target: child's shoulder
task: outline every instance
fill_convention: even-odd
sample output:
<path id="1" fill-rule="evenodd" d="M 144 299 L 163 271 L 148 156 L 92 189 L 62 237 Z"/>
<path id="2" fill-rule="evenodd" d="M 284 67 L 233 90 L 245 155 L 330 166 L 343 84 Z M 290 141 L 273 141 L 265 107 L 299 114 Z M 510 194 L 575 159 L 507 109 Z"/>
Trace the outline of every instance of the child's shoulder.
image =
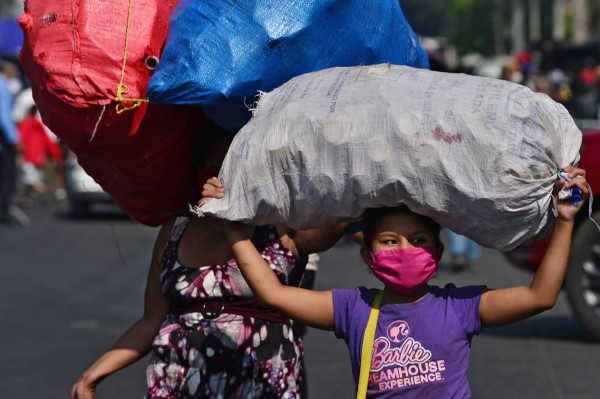
<path id="1" fill-rule="evenodd" d="M 465 299 L 474 298 L 480 296 L 483 292 L 486 287 L 485 285 L 473 285 L 458 287 L 453 283 L 447 283 L 444 287 L 436 286 L 430 286 L 429 293 L 437 297 L 452 299 Z"/>
<path id="2" fill-rule="evenodd" d="M 362 286 L 351 289 L 333 289 L 334 300 L 347 302 L 351 303 L 355 303 L 360 302 L 368 305 L 372 304 L 375 296 L 379 289 L 371 288 Z"/>

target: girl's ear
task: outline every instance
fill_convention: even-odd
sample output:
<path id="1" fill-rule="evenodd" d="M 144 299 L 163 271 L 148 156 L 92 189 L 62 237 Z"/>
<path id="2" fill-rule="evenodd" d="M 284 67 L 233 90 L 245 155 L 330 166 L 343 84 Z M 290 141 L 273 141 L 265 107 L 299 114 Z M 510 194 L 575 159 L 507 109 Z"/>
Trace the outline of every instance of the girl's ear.
<path id="1" fill-rule="evenodd" d="M 445 247 L 444 247 L 443 243 L 439 242 L 438 243 L 436 250 L 437 253 L 436 260 L 438 264 L 441 260 L 444 252 Z"/>
<path id="2" fill-rule="evenodd" d="M 361 257 L 364 263 L 368 266 L 370 266 L 372 263 L 372 257 L 369 249 L 363 246 L 360 250 Z"/>

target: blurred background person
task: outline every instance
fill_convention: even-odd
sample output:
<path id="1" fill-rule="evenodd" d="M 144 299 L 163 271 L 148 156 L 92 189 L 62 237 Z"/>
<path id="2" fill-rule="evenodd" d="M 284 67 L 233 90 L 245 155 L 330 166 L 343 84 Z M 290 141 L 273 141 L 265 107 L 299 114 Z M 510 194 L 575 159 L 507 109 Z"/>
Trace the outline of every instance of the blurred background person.
<path id="1" fill-rule="evenodd" d="M 22 157 L 21 169 L 22 173 L 22 180 L 24 187 L 24 198 L 31 199 L 37 195 L 48 193 L 48 188 L 43 178 L 48 158 L 52 159 L 53 163 L 62 167 L 62 151 L 59 144 L 50 138 L 45 127 L 39 118 L 36 105 L 31 105 L 28 116 L 21 121 L 18 125 L 18 129 L 21 137 Z"/>
<path id="2" fill-rule="evenodd" d="M 547 94 L 554 100 L 563 104 L 566 104 L 572 99 L 573 95 L 569 82 L 563 70 L 559 68 L 555 68 L 548 73 L 549 85 Z"/>
<path id="3" fill-rule="evenodd" d="M 21 72 L 18 66 L 13 62 L 5 60 L 2 64 L 2 72 L 5 78 L 6 82 L 6 87 L 12 96 L 11 104 L 17 94 L 20 93 L 23 88 L 23 82 L 21 76 Z"/>
<path id="4" fill-rule="evenodd" d="M 596 73 L 597 68 L 594 64 L 593 59 L 587 59 L 583 68 L 578 71 L 572 86 L 573 94 L 573 102 L 572 106 L 574 115 L 580 118 L 596 119 L 598 116 L 600 100 L 597 71 Z"/>
<path id="5" fill-rule="evenodd" d="M 12 116 L 13 95 L 9 89 L 9 80 L 11 77 L 11 72 L 10 63 L 4 62 L 0 65 L 0 223 L 5 224 L 10 223 L 9 215 L 13 202 L 15 192 L 17 177 L 16 158 L 19 141 L 19 137 Z"/>
<path id="6" fill-rule="evenodd" d="M 470 267 L 474 267 L 478 265 L 480 261 L 482 253 L 481 247 L 475 242 L 465 236 L 457 234 L 450 230 L 448 230 L 449 247 L 451 256 L 451 261 L 450 268 L 454 271 L 460 271 Z"/>
<path id="7" fill-rule="evenodd" d="M 32 115 L 32 106 L 37 110 L 36 104 L 33 98 L 31 87 L 26 87 L 15 97 L 12 115 L 15 122 L 20 127 L 24 120 L 33 116 L 38 121 L 30 120 L 26 125 L 26 129 L 34 128 L 36 131 L 41 126 L 50 142 L 40 135 L 38 140 L 43 140 L 44 144 L 43 149 L 45 149 L 42 163 L 38 162 L 40 182 L 45 186 L 51 185 L 54 190 L 54 198 L 58 200 L 62 200 L 66 199 L 66 190 L 64 162 L 67 151 L 66 147 L 62 145 L 58 137 L 42 122 L 40 113 L 37 111 Z M 27 194 L 33 193 L 30 189 L 32 185 L 31 181 L 36 173 L 31 173 L 31 165 L 24 165 L 22 167 L 22 179 L 25 186 L 25 201 L 27 198 Z M 48 191 L 46 186 L 43 191 L 33 190 L 39 193 Z M 49 158 L 51 164 L 47 163 Z"/>

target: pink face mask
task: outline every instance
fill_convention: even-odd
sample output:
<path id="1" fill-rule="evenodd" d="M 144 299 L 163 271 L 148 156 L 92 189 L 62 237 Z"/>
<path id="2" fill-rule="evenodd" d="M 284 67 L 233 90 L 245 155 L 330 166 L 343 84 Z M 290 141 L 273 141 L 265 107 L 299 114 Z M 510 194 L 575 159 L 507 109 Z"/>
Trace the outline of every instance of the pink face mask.
<path id="1" fill-rule="evenodd" d="M 410 295 L 422 288 L 435 274 L 438 268 L 436 257 L 437 253 L 436 249 L 432 247 L 415 247 L 410 248 L 383 250 L 371 253 L 372 260 L 371 269 L 374 275 L 387 286 L 397 292 L 403 295 Z"/>

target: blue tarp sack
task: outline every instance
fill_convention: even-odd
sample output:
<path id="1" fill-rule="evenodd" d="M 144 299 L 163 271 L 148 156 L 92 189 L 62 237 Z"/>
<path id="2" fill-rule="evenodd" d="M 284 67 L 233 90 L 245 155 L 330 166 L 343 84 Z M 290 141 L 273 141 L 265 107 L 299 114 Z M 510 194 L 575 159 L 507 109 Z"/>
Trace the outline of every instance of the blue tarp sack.
<path id="1" fill-rule="evenodd" d="M 206 0 L 200 1 L 182 0 L 171 14 L 170 29 L 159 65 L 149 83 L 147 95 L 151 102 L 202 106 L 208 118 L 235 134 L 251 117 L 249 109 L 256 100 L 259 91 L 270 91 L 298 75 L 337 66 L 352 66 L 388 62 L 420 68 L 429 68 L 428 58 L 416 35 L 405 18 L 397 0 Z"/>

